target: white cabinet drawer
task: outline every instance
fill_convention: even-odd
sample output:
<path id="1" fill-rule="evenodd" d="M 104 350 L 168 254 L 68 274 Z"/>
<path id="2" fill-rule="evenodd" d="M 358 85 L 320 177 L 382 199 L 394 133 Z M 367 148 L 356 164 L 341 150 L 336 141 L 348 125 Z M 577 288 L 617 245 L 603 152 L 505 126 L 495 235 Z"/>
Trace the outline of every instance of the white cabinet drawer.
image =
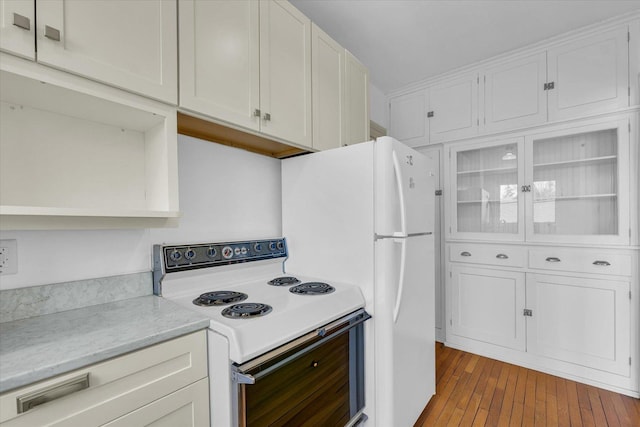
<path id="1" fill-rule="evenodd" d="M 204 331 L 200 331 L 74 371 L 18 389 L 0 395 L 0 422 L 3 427 L 44 425 L 53 426 L 79 426 L 102 425 L 199 380 L 207 376 L 207 361 L 206 336 Z M 17 400 L 32 393 L 56 387 L 60 384 L 88 373 L 89 387 L 37 406 L 21 414 L 17 414 Z"/>
<path id="2" fill-rule="evenodd" d="M 449 244 L 450 256 L 450 261 L 478 264 L 483 264 L 514 267 L 525 267 L 526 251 L 524 248 L 515 246 L 511 247 L 502 245 L 454 244 Z"/>
<path id="3" fill-rule="evenodd" d="M 540 249 L 529 249 L 529 267 L 533 269 L 541 269 L 559 271 L 566 271 L 586 273 L 599 274 L 630 276 L 632 272 L 632 254 L 611 253 L 606 251 L 598 251 L 562 248 L 540 248 Z"/>

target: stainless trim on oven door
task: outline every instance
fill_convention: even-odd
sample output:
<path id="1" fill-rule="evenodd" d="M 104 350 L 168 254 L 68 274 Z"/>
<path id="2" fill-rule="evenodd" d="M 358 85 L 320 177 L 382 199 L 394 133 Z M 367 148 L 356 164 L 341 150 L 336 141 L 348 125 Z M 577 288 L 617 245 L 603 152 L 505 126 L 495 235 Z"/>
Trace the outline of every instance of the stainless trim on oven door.
<path id="1" fill-rule="evenodd" d="M 274 350 L 245 363 L 241 365 L 233 365 L 233 372 L 242 375 L 246 382 L 251 384 L 260 378 L 293 361 L 323 344 L 328 341 L 344 333 L 371 318 L 371 316 L 362 309 L 303 336 L 279 347 Z M 250 376 L 245 373 L 281 355 L 298 347 L 303 347 L 301 350 L 259 372 L 258 374 Z M 320 340 L 308 345 L 306 344 L 321 336 Z"/>

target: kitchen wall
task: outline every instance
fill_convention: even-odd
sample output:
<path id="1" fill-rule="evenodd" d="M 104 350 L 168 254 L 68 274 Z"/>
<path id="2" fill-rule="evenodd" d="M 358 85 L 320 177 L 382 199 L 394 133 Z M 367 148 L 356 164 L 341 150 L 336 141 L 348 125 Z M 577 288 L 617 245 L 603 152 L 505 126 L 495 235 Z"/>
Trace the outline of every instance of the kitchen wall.
<path id="1" fill-rule="evenodd" d="M 279 160 L 180 135 L 178 142 L 180 208 L 182 214 L 177 228 L 165 229 L 46 231 L 0 231 L 0 239 L 16 239 L 18 248 L 18 274 L 0 276 L 0 290 L 149 271 L 151 267 L 151 248 L 154 243 L 172 243 L 234 240 L 248 238 L 267 238 L 281 235 L 281 192 Z"/>
<path id="2" fill-rule="evenodd" d="M 369 87 L 370 107 L 370 119 L 380 125 L 388 129 L 388 121 L 387 106 L 386 95 L 382 91 L 372 84 L 371 83 Z"/>

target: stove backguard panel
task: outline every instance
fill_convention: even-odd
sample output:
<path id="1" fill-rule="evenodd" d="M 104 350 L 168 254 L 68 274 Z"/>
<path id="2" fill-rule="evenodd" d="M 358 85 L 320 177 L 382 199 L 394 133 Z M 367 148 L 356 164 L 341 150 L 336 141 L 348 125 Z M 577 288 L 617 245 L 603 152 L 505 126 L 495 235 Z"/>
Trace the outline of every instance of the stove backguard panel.
<path id="1" fill-rule="evenodd" d="M 155 295 L 162 295 L 161 288 L 161 281 L 165 274 L 181 271 L 217 267 L 240 263 L 259 261 L 269 259 L 281 258 L 286 259 L 288 255 L 287 247 L 285 238 L 275 238 L 277 239 L 241 241 L 217 243 L 204 243 L 173 245 L 154 245 L 153 250 L 154 263 L 153 278 Z"/>

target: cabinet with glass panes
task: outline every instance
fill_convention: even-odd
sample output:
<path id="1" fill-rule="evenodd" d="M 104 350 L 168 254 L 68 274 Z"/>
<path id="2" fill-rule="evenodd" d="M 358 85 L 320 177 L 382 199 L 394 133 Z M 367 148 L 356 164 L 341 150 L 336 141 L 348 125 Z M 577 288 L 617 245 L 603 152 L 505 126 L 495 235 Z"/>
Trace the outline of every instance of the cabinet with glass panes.
<path id="1" fill-rule="evenodd" d="M 629 244 L 629 117 L 616 117 L 611 119 L 585 122 L 579 125 L 566 125 L 542 132 L 498 141 L 488 141 L 450 148 L 451 174 L 449 237 L 453 239 L 509 240 L 518 241 L 612 244 Z"/>

